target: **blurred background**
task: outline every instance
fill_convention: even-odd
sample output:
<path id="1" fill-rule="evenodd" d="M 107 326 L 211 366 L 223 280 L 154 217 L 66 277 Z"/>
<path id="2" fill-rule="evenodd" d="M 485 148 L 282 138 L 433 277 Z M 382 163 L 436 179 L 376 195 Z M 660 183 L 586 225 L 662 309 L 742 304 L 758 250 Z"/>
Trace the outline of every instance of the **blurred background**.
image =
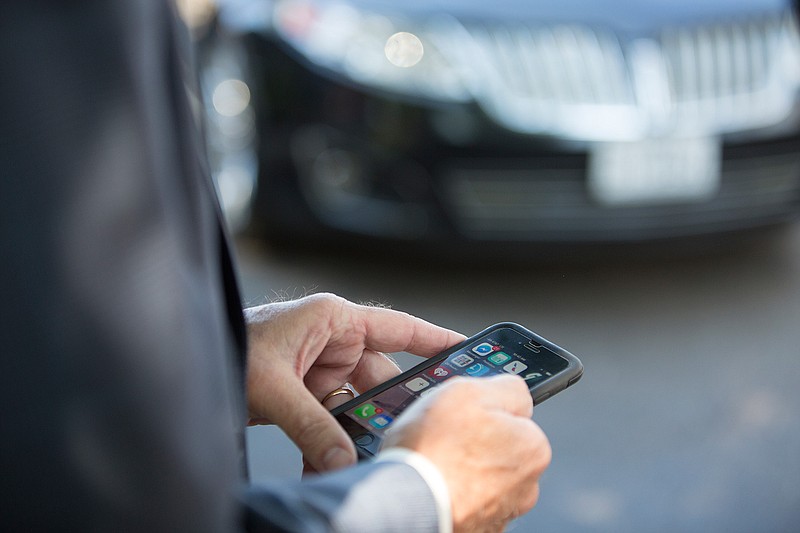
<path id="1" fill-rule="evenodd" d="M 537 508 L 511 525 L 517 531 L 727 531 L 796 532 L 800 514 L 800 248 L 800 33 L 789 0 L 564 0 L 557 2 L 446 0 L 417 1 L 185 0 L 177 2 L 196 39 L 212 170 L 231 227 L 236 235 L 246 305 L 327 290 L 356 301 L 382 303 L 469 334 L 502 320 L 518 321 L 578 355 L 587 367 L 582 382 L 537 408 L 534 418 L 549 435 L 555 452 Z M 278 429 L 250 428 L 247 441 L 253 479 L 298 478 L 300 454 Z M 404 368 L 415 364 L 413 356 L 399 355 Z"/>

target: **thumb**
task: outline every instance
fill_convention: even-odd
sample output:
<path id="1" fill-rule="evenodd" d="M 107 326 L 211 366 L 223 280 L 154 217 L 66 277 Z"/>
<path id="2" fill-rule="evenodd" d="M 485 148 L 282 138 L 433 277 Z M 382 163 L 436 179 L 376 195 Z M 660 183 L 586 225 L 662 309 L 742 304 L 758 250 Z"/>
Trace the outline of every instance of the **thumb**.
<path id="1" fill-rule="evenodd" d="M 280 427 L 294 442 L 300 449 L 304 456 L 304 460 L 314 469 L 321 472 L 343 468 L 356 462 L 356 455 L 354 445 L 344 430 L 328 411 L 308 390 L 303 383 L 296 380 L 281 380 L 284 385 L 275 391 L 275 400 L 269 407 L 269 418 Z"/>

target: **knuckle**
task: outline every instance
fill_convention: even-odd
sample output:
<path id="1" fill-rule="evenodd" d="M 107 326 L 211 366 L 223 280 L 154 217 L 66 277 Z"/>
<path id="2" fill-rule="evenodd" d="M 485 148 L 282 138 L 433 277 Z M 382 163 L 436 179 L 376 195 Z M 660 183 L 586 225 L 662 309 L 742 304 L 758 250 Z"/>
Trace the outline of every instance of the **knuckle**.
<path id="1" fill-rule="evenodd" d="M 480 388 L 480 380 L 476 378 L 472 378 L 461 376 L 456 376 L 449 381 L 453 383 L 453 389 L 460 394 L 474 394 L 478 392 Z"/>
<path id="2" fill-rule="evenodd" d="M 530 394 L 528 386 L 523 378 L 519 375 L 515 375 L 505 374 L 503 377 L 507 376 L 507 383 L 504 383 L 504 386 L 508 386 L 509 388 L 513 389 L 515 394 L 524 395 L 525 397 L 530 399 Z"/>
<path id="3" fill-rule="evenodd" d="M 552 460 L 552 448 L 548 439 L 545 434 L 538 425 L 533 424 L 533 434 L 530 441 L 533 447 L 533 457 L 535 457 L 535 463 L 540 471 L 545 470 L 550 464 Z"/>
<path id="4" fill-rule="evenodd" d="M 518 514 L 523 514 L 528 512 L 533 509 L 538 501 L 540 493 L 540 486 L 538 482 L 532 484 L 529 490 L 520 501 L 519 512 Z"/>
<path id="5" fill-rule="evenodd" d="M 312 305 L 324 308 L 333 308 L 341 306 L 341 303 L 344 299 L 332 293 L 322 292 L 324 293 L 318 293 L 307 297 L 307 301 Z"/>
<path id="6" fill-rule="evenodd" d="M 451 401 L 462 402 L 475 398 L 479 393 L 479 385 L 476 379 L 472 379 L 461 376 L 456 376 L 451 378 L 441 386 L 441 396 Z"/>
<path id="7" fill-rule="evenodd" d="M 543 464 L 543 468 L 547 468 L 551 463 L 553 454 L 551 445 L 550 445 L 546 438 L 542 445 L 539 449 L 540 458 L 540 462 Z"/>

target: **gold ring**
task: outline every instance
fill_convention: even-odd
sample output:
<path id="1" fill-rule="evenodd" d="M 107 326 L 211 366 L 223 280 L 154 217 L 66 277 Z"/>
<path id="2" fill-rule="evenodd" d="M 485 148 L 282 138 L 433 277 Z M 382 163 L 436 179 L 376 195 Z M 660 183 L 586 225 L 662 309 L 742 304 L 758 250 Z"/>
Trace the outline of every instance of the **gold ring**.
<path id="1" fill-rule="evenodd" d="M 351 388 L 346 386 L 342 386 L 328 393 L 320 402 L 324 404 L 328 400 L 336 396 L 344 394 L 348 395 L 351 397 L 355 397 L 355 393 Z"/>

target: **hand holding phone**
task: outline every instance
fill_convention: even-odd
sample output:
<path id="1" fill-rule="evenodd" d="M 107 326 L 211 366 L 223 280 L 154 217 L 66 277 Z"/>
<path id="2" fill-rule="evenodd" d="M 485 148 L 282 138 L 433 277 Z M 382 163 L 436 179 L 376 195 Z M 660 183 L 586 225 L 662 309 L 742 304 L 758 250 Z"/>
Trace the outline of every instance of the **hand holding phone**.
<path id="1" fill-rule="evenodd" d="M 490 327 L 389 381 L 364 393 L 331 412 L 353 440 L 360 457 L 367 458 L 377 454 L 387 429 L 391 428 L 398 416 L 410 405 L 435 389 L 437 385 L 455 376 L 481 377 L 504 374 L 518 375 L 522 378 L 534 403 L 538 404 L 579 380 L 583 372 L 583 366 L 577 358 L 562 348 L 515 323 L 501 323 Z M 455 411 L 452 416 L 459 416 Z"/>
<path id="2" fill-rule="evenodd" d="M 448 486 L 455 529 L 467 531 L 502 530 L 505 522 L 528 511 L 535 505 L 539 491 L 538 479 L 549 464 L 551 455 L 550 446 L 545 434 L 531 418 L 533 404 L 525 382 L 515 376 L 499 375 L 482 379 L 454 379 L 442 385 L 437 393 L 422 398 L 409 407 L 385 436 L 384 446 L 407 448 L 421 453 L 437 466 Z"/>
<path id="3" fill-rule="evenodd" d="M 584 368 L 578 359 L 565 350 L 517 324 L 502 323 L 493 326 L 333 410 L 333 414 L 353 440 L 361 459 L 373 456 L 382 446 L 407 448 L 419 452 L 435 464 L 448 485 L 455 528 L 466 530 L 501 529 L 512 519 L 530 510 L 539 498 L 539 478 L 550 462 L 551 450 L 547 438 L 531 417 L 534 403 L 540 403 L 579 380 Z M 471 376 L 481 379 L 458 379 L 458 376 Z"/>
<path id="4" fill-rule="evenodd" d="M 547 438 L 531 417 L 533 406 L 576 382 L 582 375 L 583 367 L 579 360 L 565 350 L 517 324 L 504 323 L 495 325 L 435 356 L 408 371 L 332 410 L 333 414 L 354 442 L 361 459 L 375 455 L 381 446 L 406 448 L 419 452 L 434 463 L 448 484 L 455 528 L 467 530 L 502 529 L 507 522 L 531 509 L 538 499 L 539 478 L 550 462 L 551 450 Z M 480 379 L 458 379 L 458 376 L 472 376 Z"/>

